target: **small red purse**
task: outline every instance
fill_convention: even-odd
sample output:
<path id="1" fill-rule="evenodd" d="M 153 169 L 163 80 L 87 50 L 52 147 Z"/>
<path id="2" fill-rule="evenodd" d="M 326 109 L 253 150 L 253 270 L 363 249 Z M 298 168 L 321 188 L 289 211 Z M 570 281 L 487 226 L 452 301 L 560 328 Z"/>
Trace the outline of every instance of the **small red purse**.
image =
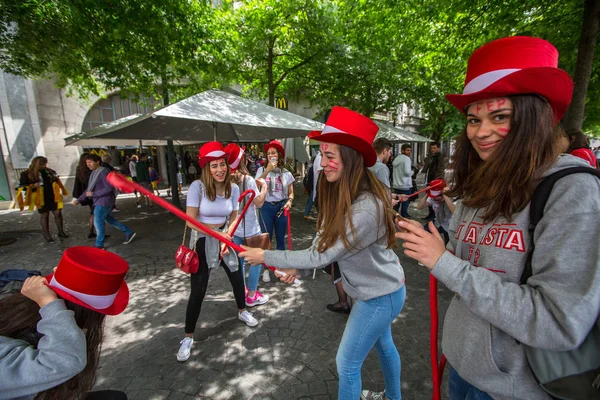
<path id="1" fill-rule="evenodd" d="M 187 225 L 186 223 L 184 230 L 182 245 L 178 249 L 175 256 L 176 267 L 186 273 L 195 273 L 198 271 L 199 263 L 199 258 L 196 252 L 196 245 L 194 242 L 194 248 L 190 249 L 185 245 L 185 241 L 187 230 Z"/>

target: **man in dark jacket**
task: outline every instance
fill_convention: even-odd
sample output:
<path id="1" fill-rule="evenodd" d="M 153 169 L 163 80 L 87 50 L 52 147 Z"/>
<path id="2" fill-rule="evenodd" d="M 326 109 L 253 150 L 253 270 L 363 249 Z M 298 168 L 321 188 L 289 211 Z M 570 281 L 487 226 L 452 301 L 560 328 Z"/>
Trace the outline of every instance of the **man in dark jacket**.
<path id="1" fill-rule="evenodd" d="M 444 158 L 440 150 L 440 145 L 437 141 L 430 144 L 430 153 L 426 159 L 423 171 L 426 175 L 426 184 L 429 185 L 433 180 L 440 179 L 444 179 L 445 173 L 446 163 Z M 429 210 L 429 215 L 423 219 L 432 220 L 435 218 L 435 215 L 432 207 L 430 205 Z"/>

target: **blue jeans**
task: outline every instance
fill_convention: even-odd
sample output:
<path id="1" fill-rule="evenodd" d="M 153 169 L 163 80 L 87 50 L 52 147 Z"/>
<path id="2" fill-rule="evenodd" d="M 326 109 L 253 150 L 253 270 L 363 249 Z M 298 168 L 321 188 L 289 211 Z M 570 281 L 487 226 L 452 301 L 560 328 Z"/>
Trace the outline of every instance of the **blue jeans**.
<path id="1" fill-rule="evenodd" d="M 247 283 L 246 287 L 250 291 L 256 291 L 258 284 L 261 271 L 262 267 L 262 264 L 250 266 Z M 233 238 L 234 243 L 240 245 L 244 245 L 244 239 L 235 235 Z M 245 277 L 245 259 L 240 257 L 240 263 L 242 270 L 242 276 Z"/>
<path id="2" fill-rule="evenodd" d="M 105 231 L 105 222 L 113 226 L 121 231 L 126 235 L 132 234 L 132 230 L 120 222 L 112 216 L 112 206 L 100 206 L 96 205 L 94 208 L 94 224 L 97 234 L 95 246 L 100 248 L 104 247 Z"/>
<path id="3" fill-rule="evenodd" d="M 409 201 L 405 201 L 405 202 L 398 203 L 395 208 L 396 212 L 400 209 L 400 215 L 403 217 L 408 218 L 408 213 Z M 396 194 L 400 194 L 409 195 L 412 193 L 412 188 L 410 189 L 394 189 L 394 193 Z"/>
<path id="4" fill-rule="evenodd" d="M 280 217 L 276 217 L 277 214 L 285 204 L 286 200 L 283 200 L 274 204 L 265 202 L 260 210 L 261 216 L 263 218 L 259 218 L 262 232 L 264 233 L 268 233 L 271 239 L 273 235 L 273 228 L 275 228 L 276 244 L 276 250 L 285 250 L 285 237 L 287 230 L 287 217 L 282 213 Z"/>
<path id="5" fill-rule="evenodd" d="M 450 400 L 493 400 L 491 396 L 484 392 L 478 389 L 460 377 L 456 370 L 450 366 L 449 379 L 449 390 Z"/>
<path id="6" fill-rule="evenodd" d="M 361 376 L 361 369 L 363 363 L 373 346 L 377 352 L 384 377 L 386 397 L 391 400 L 401 400 L 400 378 L 401 366 L 400 357 L 392 338 L 391 324 L 403 308 L 406 292 L 405 285 L 395 292 L 366 301 L 356 301 L 352 309 L 337 352 L 336 362 L 339 379 L 338 400 L 360 399 L 362 387 Z"/>
<path id="7" fill-rule="evenodd" d="M 306 205 L 304 213 L 304 217 L 309 216 L 309 215 L 314 203 L 312 192 L 310 192 L 309 195 Z"/>

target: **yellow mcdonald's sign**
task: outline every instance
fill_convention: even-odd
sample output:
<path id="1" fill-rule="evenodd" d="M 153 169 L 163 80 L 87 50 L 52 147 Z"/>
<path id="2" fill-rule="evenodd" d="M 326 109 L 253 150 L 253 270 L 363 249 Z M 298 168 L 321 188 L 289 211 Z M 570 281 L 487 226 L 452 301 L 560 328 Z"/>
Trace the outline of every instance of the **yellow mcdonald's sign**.
<path id="1" fill-rule="evenodd" d="M 285 97 L 281 97 L 281 98 L 276 99 L 275 103 L 275 107 L 279 109 L 286 110 L 288 110 L 288 103 Z"/>

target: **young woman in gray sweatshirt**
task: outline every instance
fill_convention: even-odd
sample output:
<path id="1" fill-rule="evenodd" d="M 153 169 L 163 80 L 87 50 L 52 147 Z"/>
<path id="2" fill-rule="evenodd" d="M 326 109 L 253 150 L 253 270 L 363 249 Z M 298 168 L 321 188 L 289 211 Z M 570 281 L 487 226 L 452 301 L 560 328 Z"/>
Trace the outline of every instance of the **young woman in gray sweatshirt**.
<path id="1" fill-rule="evenodd" d="M 442 347 L 450 365 L 449 387 L 451 400 L 468 398 L 542 400 L 551 398 L 537 383 L 529 367 L 525 347 L 557 351 L 577 349 L 596 323 L 600 310 L 600 227 L 597 217 L 600 212 L 600 180 L 587 173 L 574 174 L 559 180 L 548 197 L 543 216 L 531 238 L 528 232 L 531 195 L 541 178 L 564 168 L 587 165 L 571 155 L 559 155 L 562 131 L 557 124 L 570 102 L 572 83 L 567 74 L 557 68 L 558 53 L 550 43 L 537 38 L 513 37 L 494 41 L 477 50 L 470 59 L 465 92 L 470 92 L 470 81 L 498 79 L 487 88 L 467 95 L 448 95 L 448 99 L 467 116 L 466 129 L 458 139 L 454 159 L 454 187 L 449 195 L 460 199 L 449 228 L 450 242 L 447 250 L 433 226 L 429 235 L 418 224 L 402 223 L 409 232 L 396 234 L 404 242 L 405 254 L 422 263 L 455 294 L 445 316 Z M 532 261 L 533 274 L 525 284 L 519 284 L 533 239 L 535 244 Z M 485 72 L 486 63 L 497 70 Z M 527 57 L 525 65 L 520 55 L 525 53 Z"/>
<path id="2" fill-rule="evenodd" d="M 343 285 L 347 294 L 356 300 L 349 317 L 337 354 L 336 361 L 339 378 L 338 399 L 371 398 L 371 392 L 365 391 L 361 394 L 361 366 L 373 346 L 378 354 L 383 372 L 387 399 L 400 400 L 400 358 L 392 339 L 391 324 L 403 307 L 405 297 L 404 274 L 398 258 L 392 250 L 395 232 L 389 192 L 367 168 L 375 163 L 376 157 L 372 144 L 378 128 L 371 120 L 352 111 L 339 107 L 334 107 L 323 131 L 310 133 L 309 137 L 321 141 L 322 165 L 325 179 L 320 180 L 318 191 L 320 208 L 317 224 L 317 234 L 310 249 L 295 251 L 266 251 L 259 249 L 249 249 L 239 255 L 253 265 L 262 263 L 284 269 L 292 281 L 297 269 L 321 268 L 337 260 L 341 272 Z"/>

